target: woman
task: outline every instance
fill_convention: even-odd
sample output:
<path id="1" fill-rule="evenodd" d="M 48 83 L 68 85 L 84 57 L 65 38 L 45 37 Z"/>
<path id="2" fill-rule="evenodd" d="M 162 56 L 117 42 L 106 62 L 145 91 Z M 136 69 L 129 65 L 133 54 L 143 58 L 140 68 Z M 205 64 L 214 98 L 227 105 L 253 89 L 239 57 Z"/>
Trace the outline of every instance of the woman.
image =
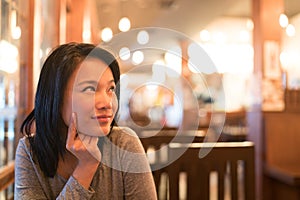
<path id="1" fill-rule="evenodd" d="M 105 50 L 90 44 L 69 43 L 57 47 L 46 60 L 41 71 L 35 99 L 35 107 L 22 124 L 21 131 L 25 137 L 21 138 L 16 151 L 15 166 L 15 199 L 156 199 L 156 193 L 151 171 L 139 139 L 133 131 L 128 128 L 116 127 L 115 120 L 117 114 L 120 89 L 119 85 L 120 73 L 118 63 L 112 54 Z"/>

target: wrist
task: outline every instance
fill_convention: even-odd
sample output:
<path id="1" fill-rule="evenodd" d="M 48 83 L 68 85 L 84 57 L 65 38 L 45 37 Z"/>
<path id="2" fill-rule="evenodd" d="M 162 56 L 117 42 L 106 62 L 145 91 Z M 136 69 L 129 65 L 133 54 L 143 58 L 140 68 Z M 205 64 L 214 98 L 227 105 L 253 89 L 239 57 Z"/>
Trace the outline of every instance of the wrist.
<path id="1" fill-rule="evenodd" d="M 89 188 L 95 173 L 96 173 L 97 169 L 99 165 L 99 162 L 95 162 L 92 164 L 84 164 L 78 163 L 75 169 L 72 174 L 75 179 L 85 188 L 87 189 Z"/>

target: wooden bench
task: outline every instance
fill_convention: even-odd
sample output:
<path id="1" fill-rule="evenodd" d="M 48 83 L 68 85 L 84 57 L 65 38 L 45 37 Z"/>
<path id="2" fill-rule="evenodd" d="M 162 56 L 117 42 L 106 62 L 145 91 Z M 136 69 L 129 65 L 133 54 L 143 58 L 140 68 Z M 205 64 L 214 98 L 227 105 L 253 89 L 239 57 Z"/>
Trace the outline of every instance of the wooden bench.
<path id="1" fill-rule="evenodd" d="M 146 130 L 148 131 L 144 131 L 139 134 L 139 137 L 143 145 L 146 150 L 151 146 L 157 149 L 161 148 L 162 143 L 163 144 L 168 144 L 172 142 L 182 143 L 186 143 L 203 142 L 206 134 L 205 130 L 186 131 L 170 130 Z"/>
<path id="2" fill-rule="evenodd" d="M 174 143 L 169 144 L 168 163 L 155 163 L 151 165 L 159 199 L 170 199 L 174 200 L 181 199 L 196 199 L 207 200 L 214 195 L 219 199 L 223 199 L 229 196 L 230 199 L 235 200 L 242 198 L 248 200 L 254 200 L 255 198 L 254 146 L 252 142 L 219 142 L 215 143 L 194 143 L 190 144 Z M 200 159 L 199 155 L 200 151 L 202 155 L 208 154 Z M 211 192 L 214 188 L 215 193 Z"/>
<path id="3" fill-rule="evenodd" d="M 202 130 L 192 131 L 181 131 L 183 132 L 176 130 L 148 130 L 140 133 L 139 136 L 141 142 L 148 156 L 150 163 L 158 163 L 162 161 L 162 162 L 166 159 L 168 152 L 168 146 L 170 142 L 184 143 L 203 142 L 205 137 L 206 131 Z"/>
<path id="4" fill-rule="evenodd" d="M 283 199 L 294 200 L 299 200 L 300 198 L 300 170 L 299 166 L 290 164 L 289 165 L 283 164 L 285 165 L 277 166 L 271 166 L 265 165 L 264 168 L 265 180 L 264 184 L 268 186 L 268 190 L 265 191 L 265 199 L 279 200 Z"/>
<path id="5" fill-rule="evenodd" d="M 300 113 L 296 110 L 283 111 L 285 112 L 265 112 L 264 115 L 264 164 L 263 169 L 264 174 L 263 185 L 264 199 L 270 199 L 274 200 L 278 199 L 299 200 L 300 198 L 300 158 L 299 154 L 300 148 L 300 136 L 299 132 L 300 126 Z"/>

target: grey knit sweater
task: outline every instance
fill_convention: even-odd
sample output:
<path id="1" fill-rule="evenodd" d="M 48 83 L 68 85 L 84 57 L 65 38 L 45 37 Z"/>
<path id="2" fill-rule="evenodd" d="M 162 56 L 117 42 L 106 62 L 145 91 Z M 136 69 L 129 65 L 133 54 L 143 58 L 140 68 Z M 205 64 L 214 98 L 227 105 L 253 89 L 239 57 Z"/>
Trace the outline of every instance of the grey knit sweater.
<path id="1" fill-rule="evenodd" d="M 19 140 L 18 146 L 16 151 L 15 166 L 15 199 L 81 199 L 129 199 L 146 200 L 157 199 L 156 194 L 155 187 L 149 165 L 142 146 L 137 136 L 131 129 L 125 128 L 113 128 L 112 132 L 106 137 L 100 138 L 98 145 L 102 154 L 102 159 L 97 171 L 95 174 L 89 190 L 83 188 L 73 176 L 67 180 L 57 174 L 52 178 L 45 176 L 39 167 L 38 162 L 33 159 L 30 149 L 29 141 L 25 137 Z"/>

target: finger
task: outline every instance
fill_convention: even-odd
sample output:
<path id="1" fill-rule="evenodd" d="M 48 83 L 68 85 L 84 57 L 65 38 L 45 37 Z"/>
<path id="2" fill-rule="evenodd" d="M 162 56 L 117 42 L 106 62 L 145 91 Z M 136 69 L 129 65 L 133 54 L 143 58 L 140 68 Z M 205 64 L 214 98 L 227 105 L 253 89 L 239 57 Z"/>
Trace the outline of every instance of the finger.
<path id="1" fill-rule="evenodd" d="M 77 132 L 76 116 L 75 112 L 74 114 L 73 112 L 72 115 L 69 125 L 68 132 L 67 140 L 66 143 L 67 147 L 71 147 L 73 145 L 74 141 L 78 135 Z"/>

